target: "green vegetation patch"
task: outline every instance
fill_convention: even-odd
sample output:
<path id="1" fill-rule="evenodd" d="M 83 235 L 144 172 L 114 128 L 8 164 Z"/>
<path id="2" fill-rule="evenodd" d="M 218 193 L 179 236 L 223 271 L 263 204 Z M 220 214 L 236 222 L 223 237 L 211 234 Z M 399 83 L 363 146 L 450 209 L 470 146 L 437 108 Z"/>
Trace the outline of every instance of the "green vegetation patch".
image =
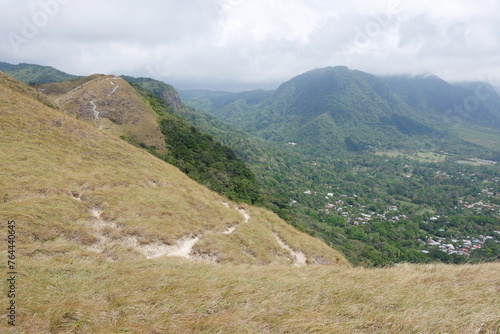
<path id="1" fill-rule="evenodd" d="M 135 89 L 139 92 L 148 106 L 160 116 L 158 120 L 162 133 L 164 134 L 167 147 L 167 153 L 163 155 L 157 153 L 154 148 L 135 142 L 131 138 L 127 138 L 130 142 L 151 152 L 180 169 L 193 179 L 213 190 L 233 200 L 254 204 L 262 203 L 264 199 L 254 173 L 235 154 L 229 147 L 223 145 L 208 134 L 201 132 L 198 128 L 191 126 L 184 120 L 171 112 L 171 108 L 159 97 L 147 91 L 138 85 L 132 84 Z"/>

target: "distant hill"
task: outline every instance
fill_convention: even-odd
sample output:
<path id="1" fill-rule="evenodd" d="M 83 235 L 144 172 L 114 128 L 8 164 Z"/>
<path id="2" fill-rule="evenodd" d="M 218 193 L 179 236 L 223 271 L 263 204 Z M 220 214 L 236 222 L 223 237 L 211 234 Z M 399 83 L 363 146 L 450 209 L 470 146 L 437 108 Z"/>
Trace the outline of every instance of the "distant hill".
<path id="1" fill-rule="evenodd" d="M 347 152 L 398 150 L 439 149 L 457 153 L 480 154 L 489 157 L 497 156 L 489 151 L 495 147 L 491 138 L 480 140 L 470 133 L 457 133 L 457 111 L 447 110 L 459 101 L 463 104 L 472 93 L 465 87 L 453 86 L 435 77 L 423 77 L 419 79 L 378 78 L 369 74 L 339 66 L 313 70 L 299 75 L 284 83 L 276 91 L 254 91 L 238 93 L 198 91 L 180 92 L 185 103 L 247 132 L 282 145 L 289 143 L 295 145 L 298 151 L 319 156 L 326 154 L 342 155 Z M 495 128 L 497 116 L 497 95 L 492 91 L 488 99 L 479 105 L 471 121 L 464 121 L 471 126 Z M 482 129 L 475 129 L 473 133 L 480 133 Z M 410 87 L 410 83 L 416 85 L 414 89 Z M 485 93 L 491 91 L 485 86 Z M 405 81 L 398 84 L 397 80 Z M 421 82 L 420 87 L 415 82 Z"/>
<path id="2" fill-rule="evenodd" d="M 424 76 L 398 76 L 380 77 L 392 90 L 404 99 L 406 103 L 419 112 L 451 126 L 461 126 L 465 124 L 477 125 L 490 128 L 500 129 L 500 98 L 493 87 L 486 83 L 480 82 L 473 82 L 457 84 L 451 84 L 433 75 L 428 75 Z"/>
<path id="3" fill-rule="evenodd" d="M 33 64 L 22 63 L 15 65 L 3 62 L 0 62 L 0 70 L 13 77 L 23 82 L 30 84 L 41 84 L 46 83 L 61 82 L 78 78 L 78 76 L 72 75 L 61 71 L 49 66 L 44 66 Z"/>

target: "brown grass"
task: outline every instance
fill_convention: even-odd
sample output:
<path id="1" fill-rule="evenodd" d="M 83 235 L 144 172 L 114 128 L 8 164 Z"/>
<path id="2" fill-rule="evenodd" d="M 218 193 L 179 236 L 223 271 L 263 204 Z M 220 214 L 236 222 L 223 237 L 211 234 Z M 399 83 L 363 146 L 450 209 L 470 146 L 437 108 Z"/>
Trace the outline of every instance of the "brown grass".
<path id="1" fill-rule="evenodd" d="M 500 325 L 499 276 L 500 264 L 486 264 L 473 266 L 427 265 L 406 265 L 385 269 L 347 269 L 312 266 L 297 268 L 276 265 L 266 266 L 223 264 L 213 265 L 172 258 L 144 261 L 133 257 L 114 263 L 107 263 L 93 254 L 75 249 L 62 255 L 50 256 L 39 254 L 23 259 L 19 299 L 22 303 L 18 333 L 114 333 L 121 332 L 144 333 L 383 333 L 497 333 Z"/>
<path id="2" fill-rule="evenodd" d="M 49 84 L 44 85 L 45 89 L 56 89 L 62 85 L 61 90 L 72 89 L 55 100 L 67 112 L 100 127 L 107 132 L 119 136 L 123 135 L 135 138 L 139 142 L 151 146 L 155 146 L 161 154 L 166 152 L 165 139 L 157 122 L 157 116 L 143 101 L 137 92 L 126 81 L 119 77 L 94 75 L 90 77 L 78 79 L 69 83 Z M 99 113 L 99 119 L 95 120 L 92 102 Z"/>

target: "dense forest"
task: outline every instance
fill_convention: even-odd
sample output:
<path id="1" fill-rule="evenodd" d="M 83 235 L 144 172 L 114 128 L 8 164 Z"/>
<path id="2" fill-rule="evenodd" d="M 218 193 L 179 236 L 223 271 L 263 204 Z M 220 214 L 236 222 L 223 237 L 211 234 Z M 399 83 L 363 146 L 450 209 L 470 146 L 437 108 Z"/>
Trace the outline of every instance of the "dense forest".
<path id="1" fill-rule="evenodd" d="M 235 154 L 231 149 L 217 141 L 210 135 L 202 132 L 197 128 L 188 124 L 185 120 L 172 113 L 172 108 L 160 98 L 137 85 L 132 84 L 141 95 L 148 106 L 159 115 L 160 128 L 165 137 L 167 148 L 167 153 L 163 155 L 157 152 L 155 148 L 137 142 L 132 138 L 122 137 L 130 142 L 147 150 L 177 167 L 193 179 L 213 190 L 233 200 L 255 204 L 262 203 L 264 199 L 254 174 Z"/>

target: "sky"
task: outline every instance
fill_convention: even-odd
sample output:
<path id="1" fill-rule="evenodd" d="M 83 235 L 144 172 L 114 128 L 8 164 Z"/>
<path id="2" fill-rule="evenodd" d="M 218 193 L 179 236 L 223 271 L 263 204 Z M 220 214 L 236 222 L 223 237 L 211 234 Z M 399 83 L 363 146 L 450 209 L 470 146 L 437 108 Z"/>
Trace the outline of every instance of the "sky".
<path id="1" fill-rule="evenodd" d="M 485 81 L 500 88 L 500 0 L 473 1 L 467 0 L 349 0 L 96 0 L 1 0 L 0 5 L 0 61 L 16 64 L 23 62 L 52 66 L 71 74 L 86 75 L 97 73 L 151 77 L 171 84 L 180 89 L 204 89 L 238 91 L 261 88 L 271 89 L 299 74 L 317 68 L 340 65 L 378 75 L 409 74 L 434 74 L 448 81 Z"/>

